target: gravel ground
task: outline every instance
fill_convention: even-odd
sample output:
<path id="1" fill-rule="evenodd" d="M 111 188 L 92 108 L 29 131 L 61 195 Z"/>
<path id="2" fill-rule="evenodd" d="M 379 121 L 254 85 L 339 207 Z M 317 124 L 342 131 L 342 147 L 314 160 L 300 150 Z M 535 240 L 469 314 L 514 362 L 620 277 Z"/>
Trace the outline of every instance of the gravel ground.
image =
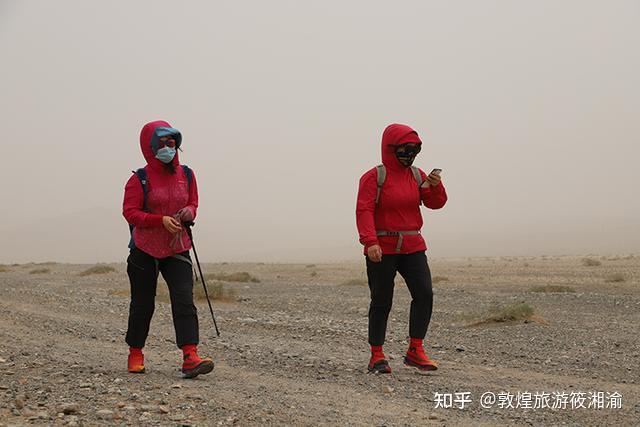
<path id="1" fill-rule="evenodd" d="M 402 280 L 398 279 L 385 349 L 394 370 L 393 375 L 367 375 L 368 348 L 366 341 L 368 290 L 364 284 L 343 284 L 351 279 L 364 279 L 363 263 L 303 264 L 207 264 L 206 271 L 228 273 L 245 271 L 260 279 L 260 283 L 225 283 L 225 287 L 234 291 L 238 301 L 213 302 L 222 336 L 216 338 L 205 301 L 198 301 L 201 330 L 201 355 L 211 355 L 217 364 L 213 374 L 186 381 L 180 377 L 180 352 L 175 346 L 169 304 L 158 302 L 145 354 L 147 374 L 131 375 L 126 372 L 127 347 L 124 342 L 128 305 L 125 264 L 112 264 L 116 272 L 83 276 L 79 273 L 91 266 L 48 263 L 3 266 L 0 270 L 0 425 L 389 425 L 640 425 L 640 256 L 590 257 L 602 265 L 587 266 L 581 257 L 438 259 L 430 261 L 435 283 L 434 313 L 428 336 L 427 352 L 440 363 L 440 370 L 426 375 L 402 366 L 402 356 L 406 348 L 409 296 Z M 534 408 L 483 408 L 479 400 L 486 391 L 506 399 L 507 393 L 550 393 L 552 406 L 559 393 L 590 398 L 593 393 L 604 392 L 606 406 L 619 394 L 622 408 Z M 469 327 L 469 319 L 494 305 L 525 302 L 535 308 L 534 319 Z M 536 293 L 529 290 L 538 285 L 570 286 L 574 292 Z M 440 408 L 437 393 L 453 396 L 452 407 Z M 467 393 L 472 400 L 461 409 L 458 393 Z"/>

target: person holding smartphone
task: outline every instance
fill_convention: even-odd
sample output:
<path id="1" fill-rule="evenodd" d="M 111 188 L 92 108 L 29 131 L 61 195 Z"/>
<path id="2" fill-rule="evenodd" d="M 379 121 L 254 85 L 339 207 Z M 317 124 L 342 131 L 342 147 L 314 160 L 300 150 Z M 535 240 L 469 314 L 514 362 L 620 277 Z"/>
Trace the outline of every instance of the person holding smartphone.
<path id="1" fill-rule="evenodd" d="M 431 317 L 433 298 L 431 276 L 425 251 L 427 247 L 421 233 L 423 221 L 420 209 L 421 204 L 431 209 L 441 209 L 447 201 L 447 195 L 440 176 L 441 169 L 434 169 L 429 175 L 412 165 L 422 147 L 422 143 L 416 131 L 407 125 L 391 124 L 384 130 L 382 138 L 382 165 L 367 171 L 360 179 L 357 199 L 356 220 L 360 241 L 364 245 L 368 282 L 371 298 L 369 310 L 368 338 L 371 349 L 371 356 L 367 371 L 378 373 L 390 373 L 391 369 L 383 351 L 388 317 L 392 304 L 395 277 L 398 272 L 404 278 L 412 298 L 410 309 L 409 336 L 409 346 L 403 364 L 422 370 L 436 370 L 438 365 L 425 354 L 423 343 Z"/>

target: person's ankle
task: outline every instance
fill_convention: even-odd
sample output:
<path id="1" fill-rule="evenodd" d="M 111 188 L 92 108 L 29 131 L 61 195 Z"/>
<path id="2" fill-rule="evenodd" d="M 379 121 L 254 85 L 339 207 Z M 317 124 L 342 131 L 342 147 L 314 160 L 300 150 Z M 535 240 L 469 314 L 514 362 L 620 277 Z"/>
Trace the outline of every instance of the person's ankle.
<path id="1" fill-rule="evenodd" d="M 197 344 L 186 344 L 181 347 L 183 354 L 186 354 L 197 353 Z"/>
<path id="2" fill-rule="evenodd" d="M 410 351 L 411 349 L 415 349 L 415 350 L 423 348 L 423 339 L 414 338 L 410 338 L 409 347 Z"/>

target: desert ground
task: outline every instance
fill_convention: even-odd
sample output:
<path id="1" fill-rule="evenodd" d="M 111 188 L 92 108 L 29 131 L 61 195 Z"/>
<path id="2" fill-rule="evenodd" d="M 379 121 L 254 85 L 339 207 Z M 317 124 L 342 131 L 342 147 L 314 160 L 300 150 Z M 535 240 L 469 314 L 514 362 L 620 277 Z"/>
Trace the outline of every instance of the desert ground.
<path id="1" fill-rule="evenodd" d="M 425 374 L 403 366 L 402 359 L 407 344 L 409 296 L 403 281 L 398 277 L 385 348 L 394 372 L 389 375 L 368 374 L 367 316 L 368 296 L 363 262 L 319 264 L 206 264 L 207 282 L 217 298 L 213 303 L 222 336 L 216 337 L 205 300 L 197 299 L 201 331 L 201 354 L 213 356 L 216 366 L 212 374 L 192 380 L 180 378 L 180 351 L 175 347 L 173 327 L 164 282 L 160 279 L 157 306 L 145 352 L 147 373 L 139 376 L 126 373 L 127 348 L 124 339 L 128 309 L 128 284 L 124 263 L 97 266 L 49 263 L 0 266 L 0 425 L 369 425 L 388 426 L 423 425 L 640 425 L 640 255 L 600 256 L 584 256 L 429 259 L 434 281 L 434 312 L 426 343 L 428 354 L 441 363 L 437 371 Z M 559 404 L 562 394 L 587 398 L 583 407 L 545 407 L 543 399 L 531 408 L 507 406 L 508 393 L 517 397 L 512 403 L 528 401 L 527 393 L 553 396 L 547 405 Z M 497 402 L 479 401 L 488 392 L 494 393 Z M 452 406 L 440 398 L 448 394 L 453 397 Z M 472 400 L 461 408 L 461 396 Z"/>

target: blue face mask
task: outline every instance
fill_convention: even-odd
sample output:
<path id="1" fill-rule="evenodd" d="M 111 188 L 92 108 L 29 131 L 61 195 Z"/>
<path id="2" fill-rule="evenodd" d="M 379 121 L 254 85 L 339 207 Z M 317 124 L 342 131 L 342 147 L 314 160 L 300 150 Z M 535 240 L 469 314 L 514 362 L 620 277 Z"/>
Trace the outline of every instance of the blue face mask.
<path id="1" fill-rule="evenodd" d="M 174 158 L 176 153 L 176 149 L 174 148 L 168 147 L 164 147 L 157 150 L 155 157 L 162 162 L 166 164 L 170 163 Z"/>

